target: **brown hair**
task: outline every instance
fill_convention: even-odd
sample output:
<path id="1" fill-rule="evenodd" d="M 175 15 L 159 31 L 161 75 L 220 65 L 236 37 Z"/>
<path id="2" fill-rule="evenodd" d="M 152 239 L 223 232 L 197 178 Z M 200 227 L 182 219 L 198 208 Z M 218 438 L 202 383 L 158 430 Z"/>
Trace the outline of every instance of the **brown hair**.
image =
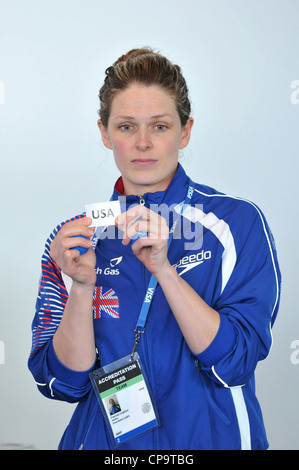
<path id="1" fill-rule="evenodd" d="M 188 95 L 188 90 L 186 82 L 181 72 L 181 68 L 173 63 L 165 57 L 149 48 L 143 48 L 139 49 L 133 49 L 121 57 L 111 66 L 106 69 L 106 75 L 104 83 L 99 92 L 100 106 L 98 113 L 104 126 L 107 127 L 113 98 L 117 92 L 125 89 L 134 82 L 149 85 L 159 85 L 167 91 L 175 100 L 182 126 L 185 126 L 191 113 L 191 106 Z"/>

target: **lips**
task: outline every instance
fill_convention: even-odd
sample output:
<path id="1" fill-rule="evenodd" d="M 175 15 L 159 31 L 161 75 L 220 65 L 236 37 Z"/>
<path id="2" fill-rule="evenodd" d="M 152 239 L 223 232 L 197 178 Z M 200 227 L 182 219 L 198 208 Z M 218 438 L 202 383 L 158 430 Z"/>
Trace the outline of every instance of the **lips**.
<path id="1" fill-rule="evenodd" d="M 157 160 L 153 159 L 135 159 L 131 161 L 133 162 L 132 163 L 138 166 L 142 167 L 146 167 L 151 166 L 155 164 Z"/>

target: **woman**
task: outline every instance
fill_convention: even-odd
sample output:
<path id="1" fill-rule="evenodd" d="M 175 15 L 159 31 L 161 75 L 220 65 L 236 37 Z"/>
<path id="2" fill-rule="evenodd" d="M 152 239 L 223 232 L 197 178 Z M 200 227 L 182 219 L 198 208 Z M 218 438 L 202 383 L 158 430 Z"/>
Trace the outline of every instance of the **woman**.
<path id="1" fill-rule="evenodd" d="M 29 366 L 42 393 L 51 398 L 79 403 L 60 443 L 59 449 L 113 449 L 113 443 L 88 375 L 100 365 L 104 366 L 128 355 L 134 343 L 142 364 L 159 418 L 160 426 L 123 443 L 119 449 L 266 449 L 268 445 L 261 412 L 255 393 L 254 374 L 257 363 L 268 355 L 272 342 L 271 329 L 277 314 L 280 294 L 280 274 L 272 237 L 263 214 L 253 203 L 217 192 L 213 189 L 190 181 L 178 160 L 179 151 L 188 145 L 193 124 L 187 86 L 179 67 L 150 49 L 139 49 L 128 52 L 107 69 L 105 81 L 100 91 L 99 127 L 104 145 L 113 151 L 114 158 L 121 175 L 114 188 L 112 200 L 122 200 L 122 213 L 116 220 L 116 236 L 103 235 L 95 242 L 91 219 L 82 215 L 58 226 L 48 240 L 43 258 L 43 269 L 33 328 L 33 345 L 29 361 Z M 150 305 L 144 329 L 136 337 L 134 331 L 141 308 L 147 301 L 145 295 L 152 279 L 158 283 L 151 291 Z M 81 255 L 78 246 L 89 251 Z"/>

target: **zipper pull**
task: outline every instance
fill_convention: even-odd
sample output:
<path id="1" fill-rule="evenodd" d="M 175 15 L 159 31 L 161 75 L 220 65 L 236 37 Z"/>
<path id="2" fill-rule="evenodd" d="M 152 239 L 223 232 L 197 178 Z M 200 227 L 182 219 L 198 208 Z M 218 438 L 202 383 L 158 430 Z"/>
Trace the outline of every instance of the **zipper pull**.
<path id="1" fill-rule="evenodd" d="M 137 239 L 147 237 L 148 235 L 148 233 L 146 232 L 139 232 L 131 238 L 131 243 L 134 243 Z M 143 196 L 139 196 L 139 201 L 140 205 L 145 205 L 145 200 Z M 132 356 L 134 352 L 134 347 L 131 355 Z M 136 344 L 135 348 L 136 350 L 137 342 Z"/>

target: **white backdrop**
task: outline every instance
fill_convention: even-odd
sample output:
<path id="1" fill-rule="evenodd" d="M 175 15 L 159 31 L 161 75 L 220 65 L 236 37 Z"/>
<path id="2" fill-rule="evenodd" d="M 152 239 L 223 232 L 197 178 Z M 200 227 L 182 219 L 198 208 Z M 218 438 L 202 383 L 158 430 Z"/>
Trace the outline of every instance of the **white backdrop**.
<path id="1" fill-rule="evenodd" d="M 274 343 L 270 357 L 257 367 L 257 391 L 263 410 L 271 449 L 299 449 L 299 415 L 298 406 L 299 372 L 298 257 L 297 239 L 298 235 L 299 81 L 299 0 L 136 0 L 51 0 L 0 0 L 0 67 L 1 261 L 0 372 L 0 442 L 29 443 L 39 449 L 55 449 L 73 410 L 73 405 L 49 400 L 40 395 L 26 366 L 31 344 L 31 327 L 40 271 L 40 261 L 46 237 L 59 222 L 84 210 L 85 203 L 108 199 L 117 174 L 112 155 L 102 145 L 97 127 L 98 91 L 103 81 L 105 68 L 130 48 L 148 45 L 158 49 L 181 66 L 189 85 L 195 121 L 191 142 L 182 159 L 186 171 L 197 181 L 225 192 L 253 200 L 264 212 L 275 236 L 283 279 L 283 292 L 279 316 L 274 329 Z"/>

